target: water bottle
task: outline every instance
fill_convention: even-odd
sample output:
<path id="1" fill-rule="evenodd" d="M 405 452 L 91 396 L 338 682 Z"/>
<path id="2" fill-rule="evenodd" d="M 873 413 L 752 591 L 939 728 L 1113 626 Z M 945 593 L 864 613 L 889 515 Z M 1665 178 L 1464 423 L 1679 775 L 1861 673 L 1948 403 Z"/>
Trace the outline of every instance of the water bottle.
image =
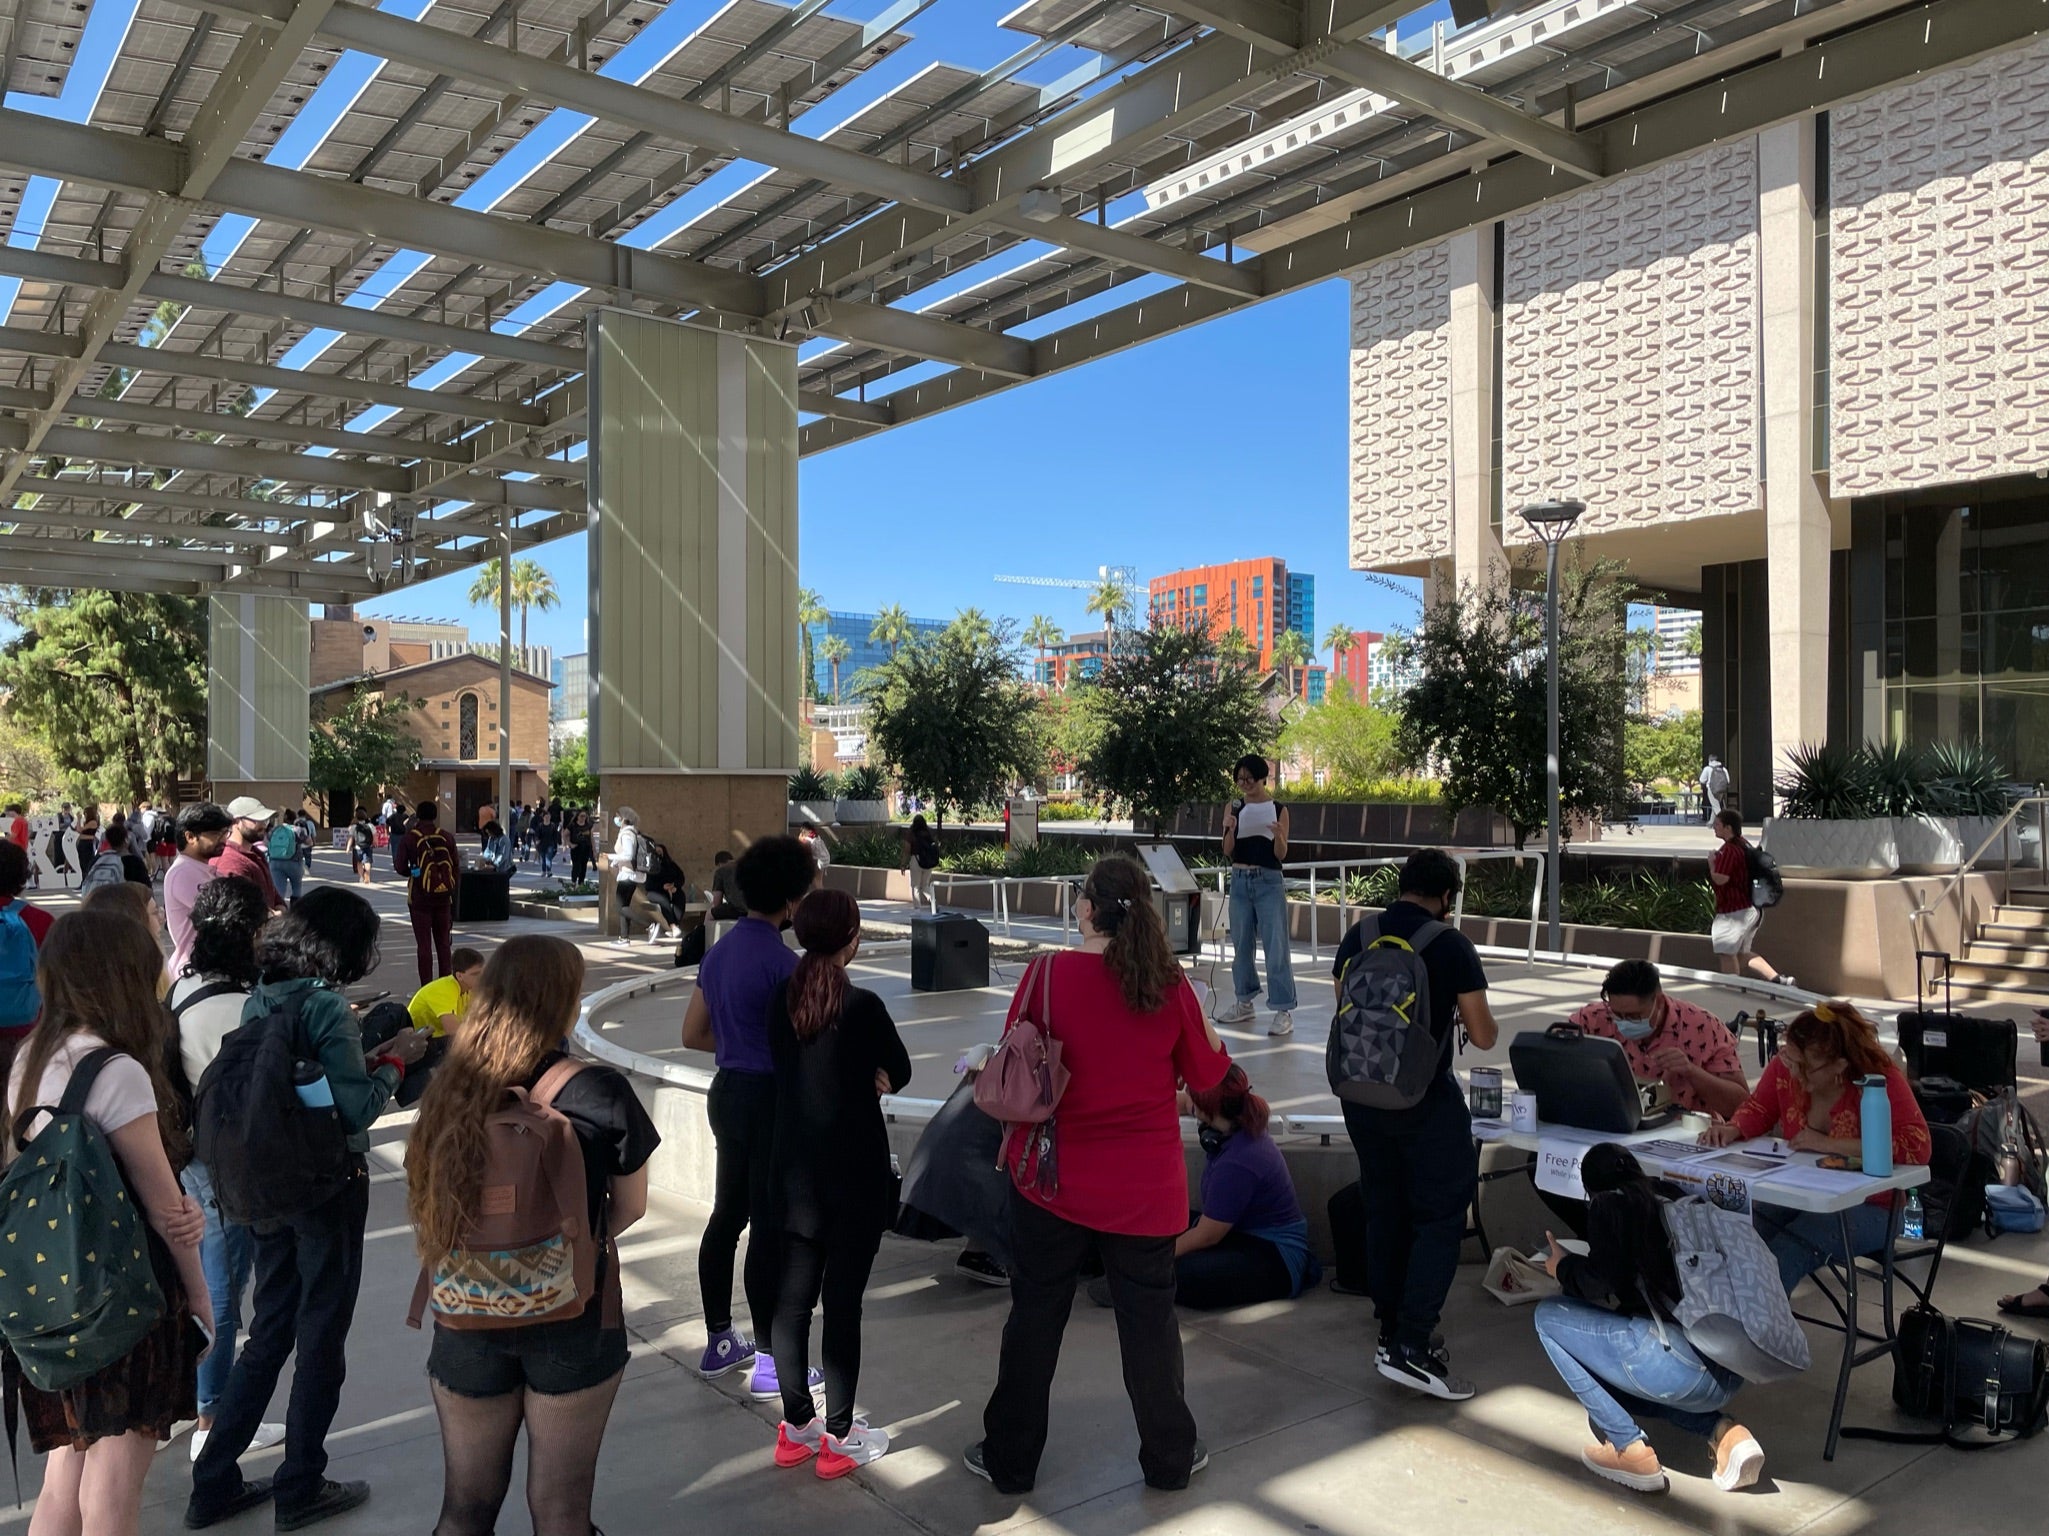
<path id="1" fill-rule="evenodd" d="M 1925 1239 L 1924 1209 L 1919 1191 L 1915 1189 L 1908 1192 L 1902 1227 L 1902 1236 L 1910 1240 L 1918 1241 Z"/>
<path id="2" fill-rule="evenodd" d="M 294 1089 L 302 1104 L 310 1108 L 332 1108 L 335 1102 L 330 1084 L 319 1063 L 312 1060 L 299 1060 L 294 1065 Z"/>
<path id="3" fill-rule="evenodd" d="M 1862 1078 L 1861 1115 L 1863 1173 L 1873 1177 L 1889 1177 L 1893 1172 L 1892 1141 L 1892 1116 L 1885 1078 L 1881 1073 Z"/>

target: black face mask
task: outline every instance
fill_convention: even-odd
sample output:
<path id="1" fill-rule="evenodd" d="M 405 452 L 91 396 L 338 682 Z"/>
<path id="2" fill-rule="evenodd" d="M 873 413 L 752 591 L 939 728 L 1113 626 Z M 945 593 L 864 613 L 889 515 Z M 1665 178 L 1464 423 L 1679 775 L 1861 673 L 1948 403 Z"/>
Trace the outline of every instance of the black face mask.
<path id="1" fill-rule="evenodd" d="M 1206 1155 L 1213 1158 L 1220 1153 L 1229 1138 L 1229 1133 L 1219 1131 L 1210 1125 L 1204 1124 L 1198 1129 L 1198 1141 Z"/>

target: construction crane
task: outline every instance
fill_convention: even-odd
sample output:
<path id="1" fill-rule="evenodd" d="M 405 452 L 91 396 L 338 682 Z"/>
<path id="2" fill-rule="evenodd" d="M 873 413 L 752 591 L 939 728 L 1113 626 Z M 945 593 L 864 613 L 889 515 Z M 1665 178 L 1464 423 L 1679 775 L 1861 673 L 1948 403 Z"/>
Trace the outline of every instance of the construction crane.
<path id="1" fill-rule="evenodd" d="M 1095 578 L 1059 578 L 1035 576 L 997 575 L 992 580 L 1005 584 L 1093 591 L 1107 581 L 1113 581 L 1129 592 L 1135 592 L 1139 584 L 1136 567 L 1127 565 L 1103 565 Z"/>

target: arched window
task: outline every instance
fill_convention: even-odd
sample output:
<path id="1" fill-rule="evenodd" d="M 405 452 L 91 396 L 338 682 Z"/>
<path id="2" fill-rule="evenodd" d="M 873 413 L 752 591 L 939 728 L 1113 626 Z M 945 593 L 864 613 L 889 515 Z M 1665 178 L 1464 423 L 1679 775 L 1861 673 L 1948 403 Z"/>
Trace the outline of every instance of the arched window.
<path id="1" fill-rule="evenodd" d="M 471 691 L 460 695 L 458 706 L 458 755 L 461 760 L 469 761 L 478 759 L 479 731 L 479 697 Z"/>

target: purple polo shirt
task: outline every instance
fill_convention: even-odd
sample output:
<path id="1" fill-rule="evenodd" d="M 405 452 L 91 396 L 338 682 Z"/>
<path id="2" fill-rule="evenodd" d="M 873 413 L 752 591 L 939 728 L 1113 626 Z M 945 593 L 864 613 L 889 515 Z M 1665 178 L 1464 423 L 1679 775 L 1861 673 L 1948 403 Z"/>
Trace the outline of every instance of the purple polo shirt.
<path id="1" fill-rule="evenodd" d="M 708 951 L 700 965 L 697 985 L 706 1000 L 711 1015 L 718 1068 L 770 1077 L 775 1072 L 766 1033 L 771 999 L 796 968 L 798 957 L 785 945 L 778 929 L 766 920 L 751 916 L 740 921 Z"/>

